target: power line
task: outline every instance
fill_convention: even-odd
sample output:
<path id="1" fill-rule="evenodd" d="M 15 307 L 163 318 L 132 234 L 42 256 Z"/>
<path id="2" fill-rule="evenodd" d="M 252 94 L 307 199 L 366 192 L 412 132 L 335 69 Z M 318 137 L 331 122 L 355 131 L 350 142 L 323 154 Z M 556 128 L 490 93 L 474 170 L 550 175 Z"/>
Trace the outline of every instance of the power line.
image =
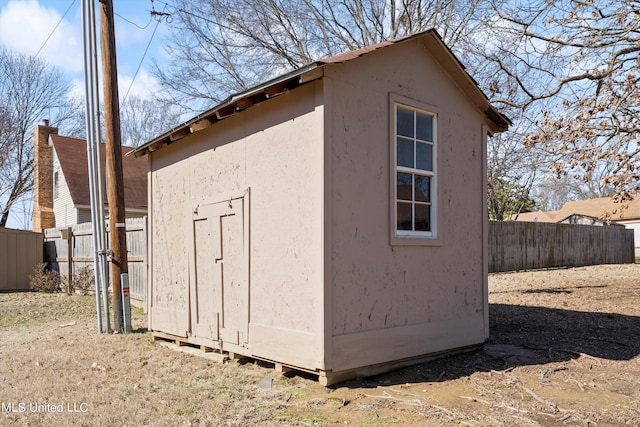
<path id="1" fill-rule="evenodd" d="M 150 39 L 147 45 L 131 82 L 123 99 L 122 103 L 124 103 L 128 97 L 130 91 L 135 81 L 142 66 L 144 60 L 158 28 L 163 16 L 170 16 L 163 11 L 166 10 L 166 3 L 165 7 L 161 13 L 156 12 L 161 18 L 157 20 L 157 22 Z M 152 17 L 153 17 L 155 10 L 152 10 L 151 13 Z"/>
<path id="2" fill-rule="evenodd" d="M 127 22 L 142 30 L 144 30 L 148 28 L 151 22 L 152 18 L 153 17 L 150 17 L 149 22 L 143 27 L 128 19 L 119 14 L 114 12 L 114 15 L 118 16 L 118 17 Z"/>
<path id="3" fill-rule="evenodd" d="M 231 29 L 228 27 L 226 27 L 220 23 L 219 22 L 215 22 L 207 18 L 200 15 L 195 14 L 184 9 L 177 7 L 166 2 L 161 0 L 154 0 L 165 5 L 165 9 L 168 7 L 172 8 L 176 12 L 181 12 L 183 13 L 210 23 L 216 25 L 220 26 L 226 29 Z"/>
<path id="4" fill-rule="evenodd" d="M 35 55 L 37 58 L 39 54 L 48 42 L 49 40 L 55 32 L 66 16 L 77 0 L 73 0 L 67 9 L 64 14 L 53 29 L 40 48 Z"/>

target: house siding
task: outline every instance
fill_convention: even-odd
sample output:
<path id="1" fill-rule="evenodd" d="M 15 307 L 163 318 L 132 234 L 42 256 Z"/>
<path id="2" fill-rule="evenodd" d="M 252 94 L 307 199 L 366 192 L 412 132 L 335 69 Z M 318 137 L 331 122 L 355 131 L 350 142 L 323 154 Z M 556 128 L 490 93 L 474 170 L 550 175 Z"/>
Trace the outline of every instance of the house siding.
<path id="1" fill-rule="evenodd" d="M 147 144 L 135 153 L 149 156 L 150 329 L 158 336 L 174 335 L 180 341 L 217 348 L 318 373 L 323 384 L 438 353 L 481 344 L 488 335 L 486 179 L 486 130 L 501 130 L 509 120 L 491 121 L 483 114 L 488 103 L 435 35 L 431 34 L 354 55 L 350 60 L 334 59 L 268 86 L 253 88 Z M 410 244 L 392 234 L 392 193 L 395 171 L 390 122 L 393 99 L 411 100 L 437 115 L 437 236 L 426 245 Z M 224 324 L 224 268 L 241 278 L 236 268 L 248 268 L 247 328 L 229 339 Z M 224 253 L 230 240 L 230 253 L 249 252 L 246 264 Z"/>
<path id="2" fill-rule="evenodd" d="M 66 227 L 76 224 L 78 214 L 72 200 L 71 194 L 68 187 L 66 178 L 65 177 L 56 153 L 55 148 L 53 151 L 53 167 L 52 178 L 57 171 L 58 175 L 58 191 L 57 196 L 53 200 L 53 208 L 56 227 Z M 52 179 L 52 185 L 55 185 L 53 178 Z"/>
<path id="3" fill-rule="evenodd" d="M 250 191 L 250 282 L 249 343 L 242 353 L 286 362 L 296 366 L 321 367 L 322 317 L 322 223 L 322 130 L 321 83 L 314 82 L 252 107 L 189 137 L 189 141 L 172 145 L 151 154 L 150 196 L 152 201 L 150 218 L 152 291 L 150 297 L 150 329 L 186 336 L 189 328 L 189 240 L 184 236 L 191 233 L 191 212 L 197 207 L 225 200 L 228 194 Z"/>
<path id="4" fill-rule="evenodd" d="M 81 205 L 77 206 L 74 204 L 72 196 L 67 183 L 67 180 L 61 167 L 55 148 L 53 151 L 52 170 L 52 185 L 55 185 L 53 177 L 58 173 L 58 180 L 59 186 L 57 196 L 53 198 L 53 209 L 55 220 L 55 227 L 67 227 L 78 224 L 87 223 L 92 221 L 90 207 Z M 127 218 L 142 217 L 147 215 L 147 211 L 139 209 L 135 210 L 131 209 L 126 209 L 125 215 Z M 105 208 L 105 218 L 108 214 L 108 208 Z"/>
<path id="5" fill-rule="evenodd" d="M 331 110 L 326 119 L 331 124 L 332 234 L 332 325 L 333 343 L 332 370 L 341 370 L 481 343 L 486 335 L 485 287 L 483 230 L 486 226 L 482 198 L 485 179 L 483 166 L 484 120 L 480 112 L 472 107 L 465 96 L 416 40 L 390 49 L 372 53 L 357 61 L 328 68 L 324 78 L 331 80 Z M 390 204 L 389 181 L 394 173 L 390 168 L 389 111 L 391 95 L 405 97 L 433 107 L 438 113 L 438 179 L 437 201 L 439 246 L 390 246 Z"/>
<path id="6" fill-rule="evenodd" d="M 635 256 L 636 260 L 640 260 L 640 219 L 634 219 L 632 220 L 621 220 L 615 221 L 619 224 L 624 225 L 628 229 L 632 229 L 634 232 L 634 240 Z"/>
<path id="7" fill-rule="evenodd" d="M 89 209 L 77 209 L 77 224 L 88 223 L 92 221 L 91 214 L 91 210 Z"/>

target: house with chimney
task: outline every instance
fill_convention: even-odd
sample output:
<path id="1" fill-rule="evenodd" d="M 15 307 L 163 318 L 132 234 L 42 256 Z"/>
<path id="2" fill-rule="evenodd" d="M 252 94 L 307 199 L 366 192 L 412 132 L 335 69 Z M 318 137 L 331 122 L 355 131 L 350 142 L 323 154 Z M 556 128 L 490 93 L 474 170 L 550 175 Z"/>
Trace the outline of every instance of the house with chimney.
<path id="1" fill-rule="evenodd" d="M 38 231 L 50 228 L 71 226 L 91 221 L 89 180 L 88 171 L 87 142 L 83 139 L 62 136 L 58 134 L 58 129 L 50 126 L 46 119 L 34 129 L 34 204 L 32 218 L 33 231 Z M 125 192 L 126 217 L 140 217 L 147 215 L 147 163 L 145 158 L 127 157 L 123 155 L 123 168 Z M 100 144 L 101 151 L 103 183 L 105 182 L 104 144 Z M 105 201 L 105 212 L 109 209 Z M 123 148 L 123 153 L 131 151 Z"/>

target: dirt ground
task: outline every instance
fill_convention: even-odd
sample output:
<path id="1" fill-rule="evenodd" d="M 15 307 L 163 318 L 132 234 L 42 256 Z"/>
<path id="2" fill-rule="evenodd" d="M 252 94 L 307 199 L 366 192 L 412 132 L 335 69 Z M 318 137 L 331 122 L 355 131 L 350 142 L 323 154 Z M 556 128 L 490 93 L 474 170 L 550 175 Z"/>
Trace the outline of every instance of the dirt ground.
<path id="1" fill-rule="evenodd" d="M 0 426 L 217 426 L 288 425 L 430 426 L 453 425 L 490 426 L 640 426 L 640 265 L 612 265 L 490 275 L 490 313 L 491 335 L 483 349 L 422 364 L 373 377 L 345 382 L 329 388 L 322 387 L 310 376 L 277 374 L 270 366 L 257 362 L 220 364 L 197 356 L 177 352 L 155 342 L 146 330 L 146 316 L 138 309 L 134 314 L 135 333 L 124 335 L 100 335 L 96 333 L 95 298 L 57 294 L 24 293 L 0 294 Z"/>

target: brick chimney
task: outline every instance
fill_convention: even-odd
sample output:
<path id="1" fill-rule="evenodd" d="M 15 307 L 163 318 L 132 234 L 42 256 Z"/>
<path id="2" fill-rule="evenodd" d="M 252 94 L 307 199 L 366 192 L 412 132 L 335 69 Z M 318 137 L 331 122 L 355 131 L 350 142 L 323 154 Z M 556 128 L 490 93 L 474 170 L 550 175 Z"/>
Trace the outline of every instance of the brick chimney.
<path id="1" fill-rule="evenodd" d="M 55 219 L 53 209 L 53 173 L 52 150 L 49 144 L 49 136 L 53 134 L 58 135 L 58 129 L 49 126 L 49 120 L 43 120 L 43 122 L 35 127 L 34 134 L 34 206 L 32 216 L 32 226 L 34 231 L 40 231 L 44 229 L 55 227 Z"/>

